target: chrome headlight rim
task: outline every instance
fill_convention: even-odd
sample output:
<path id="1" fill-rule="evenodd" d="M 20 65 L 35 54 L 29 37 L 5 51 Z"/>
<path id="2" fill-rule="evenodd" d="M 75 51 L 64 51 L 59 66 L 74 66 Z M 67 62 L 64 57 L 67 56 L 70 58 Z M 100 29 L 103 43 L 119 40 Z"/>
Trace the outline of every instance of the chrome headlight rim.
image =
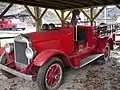
<path id="1" fill-rule="evenodd" d="M 6 43 L 4 47 L 7 54 L 8 53 L 12 53 L 14 49 L 14 44 L 12 43 Z"/>
<path id="2" fill-rule="evenodd" d="M 30 47 L 27 47 L 25 51 L 25 54 L 27 58 L 31 60 L 32 59 L 34 58 L 35 54 L 36 53 L 34 49 Z"/>

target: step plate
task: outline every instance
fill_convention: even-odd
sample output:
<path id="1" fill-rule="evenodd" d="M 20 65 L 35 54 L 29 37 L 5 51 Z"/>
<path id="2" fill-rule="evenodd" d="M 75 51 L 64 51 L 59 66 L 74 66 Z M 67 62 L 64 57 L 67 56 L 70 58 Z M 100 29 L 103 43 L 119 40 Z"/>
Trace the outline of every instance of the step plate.
<path id="1" fill-rule="evenodd" d="M 102 56 L 104 55 L 102 54 L 95 54 L 93 55 L 92 55 L 80 61 L 80 68 L 84 66 L 97 59 Z"/>
<path id="2" fill-rule="evenodd" d="M 119 45 L 113 45 L 113 50 L 117 49 L 118 47 L 119 49 Z"/>

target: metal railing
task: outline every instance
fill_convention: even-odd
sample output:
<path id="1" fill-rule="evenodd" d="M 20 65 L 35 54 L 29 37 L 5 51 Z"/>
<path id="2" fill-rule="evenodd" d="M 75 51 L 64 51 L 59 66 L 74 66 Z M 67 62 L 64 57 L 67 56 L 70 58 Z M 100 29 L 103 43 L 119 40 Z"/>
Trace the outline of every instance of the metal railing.
<path id="1" fill-rule="evenodd" d="M 99 35 L 100 38 L 107 37 L 112 34 L 114 33 L 115 35 L 119 30 L 120 32 L 120 24 L 111 24 L 107 25 L 100 25 L 96 27 L 96 31 L 100 34 Z"/>

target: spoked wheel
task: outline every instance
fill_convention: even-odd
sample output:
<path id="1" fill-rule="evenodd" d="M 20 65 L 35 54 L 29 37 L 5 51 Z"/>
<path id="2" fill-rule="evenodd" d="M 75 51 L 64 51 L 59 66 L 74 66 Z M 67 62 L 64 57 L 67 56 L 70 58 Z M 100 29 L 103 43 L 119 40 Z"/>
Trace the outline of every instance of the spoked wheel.
<path id="1" fill-rule="evenodd" d="M 63 77 L 63 72 L 64 74 L 63 69 L 63 64 L 59 58 L 55 57 L 54 57 L 50 59 L 47 64 L 42 67 L 40 67 L 38 74 L 38 79 L 37 77 L 38 83 L 39 90 L 57 90 L 61 84 Z"/>
<path id="2" fill-rule="evenodd" d="M 57 86 L 60 82 L 62 78 L 62 72 L 63 74 L 62 69 L 62 67 L 57 63 L 54 64 L 48 68 L 45 78 L 45 82 L 46 86 L 47 87 L 51 89 L 56 88 L 54 87 L 58 87 Z"/>
<path id="3" fill-rule="evenodd" d="M 104 59 L 105 61 L 109 61 L 110 57 L 110 48 L 109 44 L 107 44 L 104 51 Z"/>

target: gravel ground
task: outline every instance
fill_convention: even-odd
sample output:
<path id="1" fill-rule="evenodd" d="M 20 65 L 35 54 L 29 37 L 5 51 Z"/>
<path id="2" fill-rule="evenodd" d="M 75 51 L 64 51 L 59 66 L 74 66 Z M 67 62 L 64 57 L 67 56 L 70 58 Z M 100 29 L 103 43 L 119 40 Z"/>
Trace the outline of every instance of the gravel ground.
<path id="1" fill-rule="evenodd" d="M 95 63 L 92 63 L 78 70 L 74 70 L 70 68 L 65 71 L 65 74 L 63 83 L 59 89 L 57 90 L 120 90 L 120 49 L 118 49 L 117 52 L 115 51 L 112 52 L 111 55 L 110 61 L 105 64 L 99 65 L 95 65 Z M 36 82 L 31 81 L 27 81 L 23 79 L 16 77 L 12 79 L 8 79 L 0 73 L 0 90 L 38 90 Z"/>

